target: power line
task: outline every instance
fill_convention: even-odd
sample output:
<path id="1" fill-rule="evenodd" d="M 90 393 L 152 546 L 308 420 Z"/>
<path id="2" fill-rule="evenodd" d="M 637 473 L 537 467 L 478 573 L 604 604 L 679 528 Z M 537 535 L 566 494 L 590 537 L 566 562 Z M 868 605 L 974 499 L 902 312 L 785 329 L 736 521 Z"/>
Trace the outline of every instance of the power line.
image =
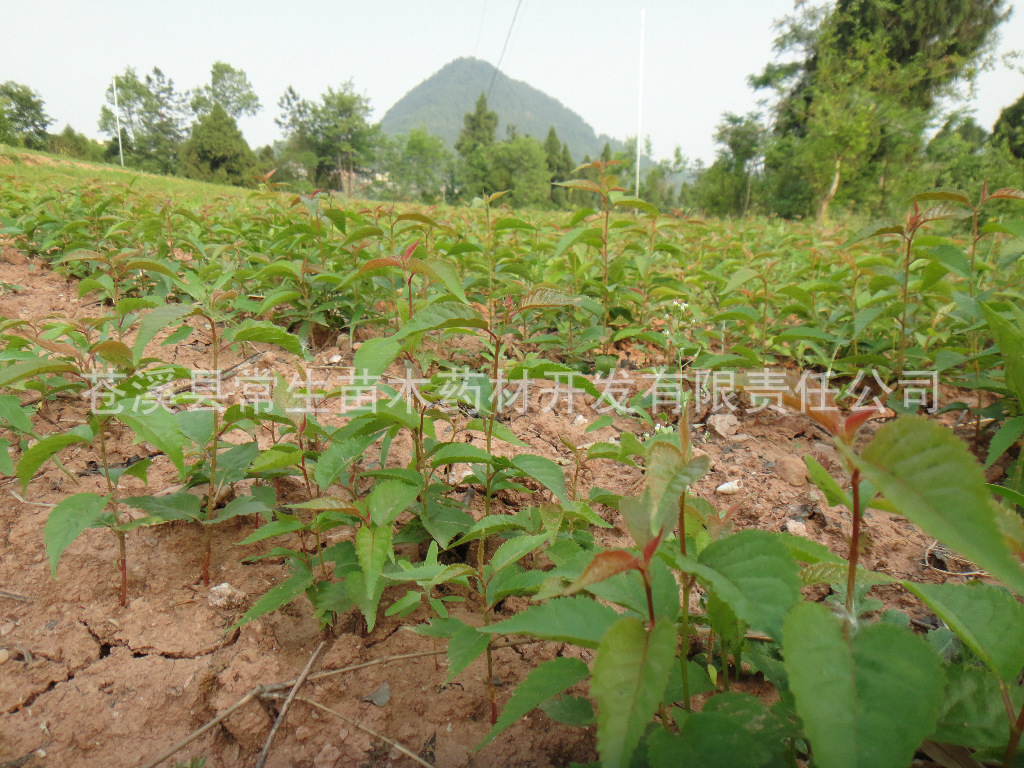
<path id="1" fill-rule="evenodd" d="M 508 46 L 515 22 L 522 4 L 523 0 L 518 0 L 517 5 L 510 24 L 504 43 L 503 48 L 488 88 L 486 97 L 489 102 L 492 89 L 504 58 Z"/>

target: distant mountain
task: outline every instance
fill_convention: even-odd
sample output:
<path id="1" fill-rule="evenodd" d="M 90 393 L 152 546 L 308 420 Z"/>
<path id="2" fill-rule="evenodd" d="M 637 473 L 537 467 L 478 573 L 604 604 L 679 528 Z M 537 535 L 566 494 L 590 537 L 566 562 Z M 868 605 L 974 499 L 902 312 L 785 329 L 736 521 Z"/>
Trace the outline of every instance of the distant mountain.
<path id="1" fill-rule="evenodd" d="M 543 142 L 553 124 L 561 142 L 567 144 L 574 159 L 579 163 L 586 154 L 596 160 L 607 141 L 613 150 L 622 149 L 622 142 L 595 133 L 594 129 L 578 115 L 553 98 L 524 82 L 511 79 L 487 62 L 469 57 L 454 60 L 415 87 L 387 111 L 380 122 L 383 132 L 391 134 L 406 133 L 411 129 L 421 127 L 443 139 L 452 148 L 462 128 L 465 114 L 473 111 L 481 92 L 487 93 L 489 88 L 488 107 L 500 116 L 496 139 L 505 139 L 507 125 L 514 125 L 520 135 L 529 135 Z"/>

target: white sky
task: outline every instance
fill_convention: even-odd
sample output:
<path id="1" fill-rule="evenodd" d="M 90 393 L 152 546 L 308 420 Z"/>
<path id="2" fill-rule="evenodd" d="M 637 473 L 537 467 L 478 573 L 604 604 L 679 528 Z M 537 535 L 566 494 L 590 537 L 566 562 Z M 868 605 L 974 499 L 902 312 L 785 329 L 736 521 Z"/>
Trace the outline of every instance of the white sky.
<path id="1" fill-rule="evenodd" d="M 0 46 L 0 79 L 26 83 L 43 97 L 55 131 L 67 125 L 98 139 L 97 121 L 109 80 L 130 65 L 141 75 L 158 65 L 181 91 L 208 82 L 211 63 L 220 59 L 246 72 L 264 107 L 257 117 L 242 119 L 241 130 L 254 148 L 279 139 L 277 101 L 288 85 L 309 100 L 351 79 L 357 91 L 369 97 L 376 121 L 409 90 L 454 58 L 471 55 L 497 64 L 518 0 L 333 0 L 291 2 L 264 0 L 90 0 L 0 0 L 3 40 Z M 622 140 L 637 133 L 641 7 L 646 9 L 646 28 L 642 133 L 652 139 L 655 157 L 669 157 L 677 144 L 688 157 L 714 160 L 713 134 L 723 112 L 745 113 L 756 108 L 759 96 L 747 86 L 747 78 L 773 58 L 774 21 L 792 12 L 793 0 L 523 0 L 501 68 L 504 73 L 548 93 L 584 118 L 597 131 Z M 1000 69 L 982 76 L 973 109 L 980 124 L 990 130 L 1000 111 L 1024 94 L 1024 74 Z M 1000 50 L 1024 46 L 1024 10 L 1002 26 Z"/>

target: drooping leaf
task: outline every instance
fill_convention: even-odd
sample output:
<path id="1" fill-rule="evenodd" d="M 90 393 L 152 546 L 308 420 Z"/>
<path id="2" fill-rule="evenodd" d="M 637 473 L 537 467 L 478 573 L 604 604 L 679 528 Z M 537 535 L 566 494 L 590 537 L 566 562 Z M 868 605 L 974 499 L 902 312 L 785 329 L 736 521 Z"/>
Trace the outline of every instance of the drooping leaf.
<path id="1" fill-rule="evenodd" d="M 58 561 L 64 550 L 86 529 L 95 525 L 108 515 L 113 518 L 106 510 L 106 506 L 111 499 L 110 495 L 102 496 L 92 493 L 79 493 L 65 498 L 52 509 L 44 526 L 44 539 L 51 569 L 51 575 L 55 580 Z"/>
<path id="2" fill-rule="evenodd" d="M 844 640 L 841 621 L 821 604 L 799 603 L 787 615 L 783 631 L 783 650 L 790 686 L 817 764 L 824 768 L 900 768 L 909 765 L 918 746 L 934 729 L 941 705 L 944 678 L 941 661 L 925 640 L 899 627 L 882 623 L 859 627 L 849 642 Z"/>
<path id="3" fill-rule="evenodd" d="M 531 606 L 507 620 L 482 627 L 480 631 L 499 635 L 522 634 L 548 640 L 567 642 L 589 648 L 596 648 L 607 630 L 621 617 L 613 608 L 586 597 L 574 596 L 552 599 L 540 604 Z"/>
<path id="4" fill-rule="evenodd" d="M 995 673 L 1008 684 L 1016 680 L 1024 666 L 1024 608 L 1013 595 L 1001 587 L 984 583 L 960 584 L 954 583 L 932 584 L 904 581 L 903 586 L 923 600 L 950 629 Z"/>
<path id="5" fill-rule="evenodd" d="M 92 431 L 86 424 L 64 432 L 48 436 L 37 442 L 23 452 L 18 462 L 16 473 L 23 492 L 39 468 L 50 458 L 66 446 L 76 443 L 90 443 L 92 439 Z"/>
<path id="6" fill-rule="evenodd" d="M 1024 572 L 1005 539 L 998 520 L 998 511 L 989 495 L 981 467 L 959 439 L 941 425 L 920 417 L 903 417 L 883 426 L 859 457 L 840 445 L 864 476 L 890 500 L 898 511 L 935 538 L 987 571 L 1019 594 L 1024 594 Z"/>
<path id="7" fill-rule="evenodd" d="M 604 768 L 616 768 L 630 765 L 632 756 L 648 723 L 661 703 L 673 667 L 676 663 L 676 648 L 677 636 L 674 624 L 668 621 L 658 621 L 649 630 L 638 618 L 622 618 L 603 637 L 598 647 L 593 667 L 591 689 L 598 706 L 598 748 Z"/>
<path id="8" fill-rule="evenodd" d="M 74 364 L 62 362 L 57 362 L 47 359 L 35 359 L 6 364 L 0 372 L 0 387 L 7 387 L 29 378 L 54 373 L 72 373 L 78 370 Z"/>
<path id="9" fill-rule="evenodd" d="M 198 521 L 202 519 L 202 501 L 198 495 L 184 491 L 180 491 L 175 493 L 163 496 L 148 496 L 130 497 L 121 499 L 121 503 L 144 510 L 152 516 L 163 520 Z"/>
<path id="10" fill-rule="evenodd" d="M 232 630 L 271 612 L 290 602 L 302 594 L 313 583 L 314 577 L 313 572 L 302 565 L 295 565 L 296 569 L 289 577 L 266 593 L 230 628 Z"/>
<path id="11" fill-rule="evenodd" d="M 276 345 L 295 355 L 305 357 L 306 353 L 299 338 L 282 328 L 267 321 L 248 319 L 243 321 L 236 327 L 224 335 L 228 341 L 239 342 L 246 341 L 268 343 Z"/>
<path id="12" fill-rule="evenodd" d="M 1005 421 L 991 439 L 988 454 L 983 469 L 989 469 L 1010 447 L 1024 436 L 1024 416 L 1015 416 Z"/>
<path id="13" fill-rule="evenodd" d="M 447 680 L 451 680 L 460 673 L 485 650 L 491 638 L 487 634 L 482 634 L 474 627 L 458 622 L 463 625 L 449 636 L 447 654 L 449 665 Z M 451 621 L 458 621 L 456 618 Z"/>
<path id="14" fill-rule="evenodd" d="M 365 596 L 370 597 L 377 589 L 377 585 L 384 567 L 393 558 L 392 539 L 392 529 L 390 525 L 379 527 L 365 525 L 360 527 L 356 534 L 355 545 L 357 554 L 364 578 Z"/>
<path id="15" fill-rule="evenodd" d="M 503 709 L 497 721 L 485 738 L 477 747 L 477 750 L 491 741 L 509 726 L 532 710 L 585 679 L 589 673 L 586 663 L 578 659 L 567 657 L 556 657 L 540 664 L 531 671 L 518 687 Z"/>
<path id="16" fill-rule="evenodd" d="M 565 483 L 565 476 L 561 467 L 555 462 L 545 457 L 524 453 L 514 457 L 510 462 L 523 474 L 538 481 L 558 499 L 564 503 L 569 501 Z"/>

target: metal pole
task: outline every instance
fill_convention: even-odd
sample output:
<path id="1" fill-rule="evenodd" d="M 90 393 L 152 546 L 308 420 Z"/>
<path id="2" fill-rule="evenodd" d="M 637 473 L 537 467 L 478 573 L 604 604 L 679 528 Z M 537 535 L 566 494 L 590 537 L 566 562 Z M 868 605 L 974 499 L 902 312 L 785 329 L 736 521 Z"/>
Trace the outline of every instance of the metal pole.
<path id="1" fill-rule="evenodd" d="M 638 96 L 637 132 L 636 141 L 635 195 L 639 197 L 640 175 L 641 143 L 643 88 L 644 54 L 645 34 L 645 8 L 641 8 L 640 15 L 640 50 L 639 73 Z"/>
<path id="2" fill-rule="evenodd" d="M 119 152 L 120 166 L 124 166 L 120 124 L 119 117 L 119 111 L 116 84 L 116 75 L 112 79 L 112 86 L 114 101 L 114 107 Z"/>

